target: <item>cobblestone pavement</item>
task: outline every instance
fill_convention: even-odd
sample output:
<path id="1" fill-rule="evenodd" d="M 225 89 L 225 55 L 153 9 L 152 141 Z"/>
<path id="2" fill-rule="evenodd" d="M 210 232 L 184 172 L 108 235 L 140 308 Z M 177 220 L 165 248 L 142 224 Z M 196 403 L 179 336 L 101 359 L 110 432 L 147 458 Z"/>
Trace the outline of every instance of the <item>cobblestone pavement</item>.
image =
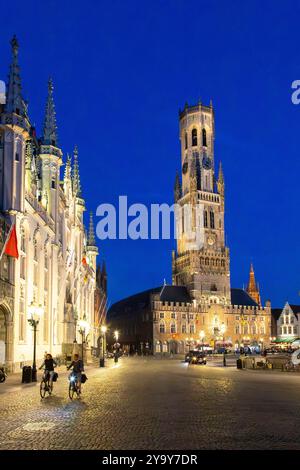
<path id="1" fill-rule="evenodd" d="M 151 449 L 290 449 L 300 449 L 300 375 L 268 371 L 241 371 L 232 367 L 188 366 L 177 359 L 133 358 L 122 358 L 117 366 L 89 370 L 87 383 L 83 387 L 83 396 L 81 400 L 70 401 L 67 396 L 67 383 L 66 376 L 61 375 L 56 385 L 54 395 L 42 401 L 39 396 L 38 386 L 19 386 L 0 394 L 0 449 Z"/>

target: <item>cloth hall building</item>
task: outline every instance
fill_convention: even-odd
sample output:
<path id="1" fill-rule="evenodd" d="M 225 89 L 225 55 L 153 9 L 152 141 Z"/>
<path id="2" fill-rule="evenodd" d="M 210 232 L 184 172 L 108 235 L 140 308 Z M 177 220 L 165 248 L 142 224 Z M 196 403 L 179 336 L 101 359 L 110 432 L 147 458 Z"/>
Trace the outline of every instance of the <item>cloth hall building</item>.
<path id="1" fill-rule="evenodd" d="M 98 329 L 94 317 L 94 299 L 96 280 L 96 261 L 98 252 L 95 241 L 92 217 L 87 236 L 83 222 L 85 204 L 81 189 L 77 148 L 75 147 L 72 158 L 68 155 L 64 163 L 63 154 L 58 141 L 52 81 L 49 79 L 43 131 L 39 138 L 29 118 L 28 109 L 22 93 L 18 58 L 19 46 L 15 36 L 11 42 L 12 54 L 5 104 L 0 104 L 0 212 L 1 234 L 0 289 L 0 363 L 5 363 L 8 369 L 15 370 L 24 364 L 31 363 L 33 351 L 33 332 L 28 320 L 36 306 L 40 316 L 37 331 L 37 361 L 42 360 L 46 351 L 56 356 L 72 353 L 75 343 L 83 340 L 88 348 L 97 345 Z M 6 237 L 13 227 L 16 235 L 15 257 L 7 255 L 4 250 Z M 77 328 L 81 322 L 85 326 L 81 335 Z M 61 169 L 64 164 L 64 172 L 61 180 Z"/>
<path id="2" fill-rule="evenodd" d="M 259 292 L 255 279 L 252 264 L 247 289 L 232 288 L 230 280 L 230 256 L 229 249 L 225 244 L 224 214 L 225 210 L 225 183 L 221 163 L 217 176 L 215 169 L 214 140 L 215 134 L 214 111 L 212 105 L 206 106 L 200 103 L 194 106 L 186 106 L 179 114 L 179 134 L 181 150 L 181 176 L 177 175 L 175 182 L 175 201 L 178 207 L 176 215 L 177 233 L 177 249 L 172 256 L 172 285 L 165 285 L 143 292 L 122 300 L 112 305 L 108 313 L 108 319 L 113 329 L 119 329 L 121 342 L 134 349 L 144 349 L 146 344 L 150 352 L 157 353 L 183 353 L 192 346 L 200 342 L 214 347 L 224 345 L 235 348 L 245 345 L 254 345 L 261 348 L 269 344 L 271 332 L 271 306 L 269 301 L 262 307 Z M 190 230 L 186 230 L 185 209 L 191 207 Z"/>

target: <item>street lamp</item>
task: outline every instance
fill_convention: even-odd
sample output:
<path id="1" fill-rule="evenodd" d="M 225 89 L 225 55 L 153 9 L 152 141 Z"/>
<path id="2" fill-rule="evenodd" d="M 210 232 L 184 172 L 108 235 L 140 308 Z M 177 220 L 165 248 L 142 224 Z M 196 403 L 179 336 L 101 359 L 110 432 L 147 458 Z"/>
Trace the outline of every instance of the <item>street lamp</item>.
<path id="1" fill-rule="evenodd" d="M 263 351 L 264 339 L 261 337 L 260 340 L 261 348 L 262 353 Z"/>
<path id="2" fill-rule="evenodd" d="M 77 342 L 76 336 L 77 326 L 78 317 L 76 309 L 75 308 L 73 317 L 74 319 L 74 338 L 73 343 L 76 344 Z"/>
<path id="3" fill-rule="evenodd" d="M 106 337 L 107 327 L 104 325 L 101 326 L 102 340 L 102 357 L 100 357 L 100 367 L 104 367 L 105 365 L 105 349 Z"/>
<path id="4" fill-rule="evenodd" d="M 119 333 L 118 330 L 115 330 L 114 335 L 114 339 L 115 337 L 116 343 L 114 345 L 115 351 L 114 360 L 116 364 L 118 361 L 118 355 L 120 344 L 118 342 L 119 337 Z"/>
<path id="5" fill-rule="evenodd" d="M 82 353 L 82 361 L 84 364 L 84 345 L 86 337 L 89 331 L 89 323 L 84 319 L 82 319 L 78 321 L 79 330 L 78 330 L 81 335 L 82 339 L 82 345 L 81 343 Z"/>
<path id="6" fill-rule="evenodd" d="M 223 344 L 223 349 L 224 347 L 223 356 L 223 366 L 224 366 L 228 365 L 226 364 L 225 347 L 225 335 L 226 327 L 224 323 L 223 322 L 220 328 L 221 334 L 222 332 Z"/>
<path id="7" fill-rule="evenodd" d="M 34 337 L 33 359 L 32 372 L 32 382 L 36 382 L 37 380 L 36 358 L 36 338 L 37 326 L 43 314 L 43 309 L 42 305 L 38 305 L 33 302 L 32 301 L 30 305 L 28 308 L 28 323 L 33 327 Z"/>

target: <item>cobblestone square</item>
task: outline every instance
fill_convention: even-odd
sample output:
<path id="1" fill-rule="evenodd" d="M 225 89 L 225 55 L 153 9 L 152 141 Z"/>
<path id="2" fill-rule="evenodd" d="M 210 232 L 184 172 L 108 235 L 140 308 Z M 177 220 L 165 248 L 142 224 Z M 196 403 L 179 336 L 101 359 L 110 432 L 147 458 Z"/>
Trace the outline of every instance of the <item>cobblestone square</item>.
<path id="1" fill-rule="evenodd" d="M 300 376 L 296 374 L 260 371 L 241 371 L 233 367 L 223 367 L 218 363 L 210 363 L 206 366 L 189 366 L 177 359 L 158 359 L 150 358 L 122 358 L 115 367 L 111 361 L 106 369 L 88 368 L 88 382 L 84 385 L 82 400 L 69 401 L 67 375 L 62 372 L 55 386 L 55 394 L 41 401 L 37 384 L 9 387 L 9 383 L 0 387 L 0 424 L 1 428 L 0 449 L 105 449 L 109 450 L 154 449 L 300 449 Z"/>

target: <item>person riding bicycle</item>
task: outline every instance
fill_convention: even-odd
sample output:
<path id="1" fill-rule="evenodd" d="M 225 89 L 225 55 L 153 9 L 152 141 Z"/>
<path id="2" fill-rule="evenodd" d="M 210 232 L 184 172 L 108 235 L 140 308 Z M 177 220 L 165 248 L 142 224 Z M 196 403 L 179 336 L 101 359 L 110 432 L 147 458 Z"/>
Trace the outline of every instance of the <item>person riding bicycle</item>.
<path id="1" fill-rule="evenodd" d="M 53 384 L 53 377 L 55 372 L 54 370 L 57 365 L 57 362 L 55 361 L 50 353 L 47 353 L 43 362 L 39 369 L 40 371 L 43 367 L 44 368 L 44 372 L 43 379 L 46 380 L 49 374 L 49 381 L 50 387 L 52 390 Z"/>
<path id="2" fill-rule="evenodd" d="M 74 376 L 77 383 L 79 393 L 81 393 L 81 376 L 83 371 L 84 373 L 84 368 L 83 361 L 80 359 L 78 354 L 74 354 L 74 358 L 72 362 L 67 368 L 67 370 L 70 370 L 72 367 L 72 371 L 69 377 L 69 379 L 72 375 Z"/>

